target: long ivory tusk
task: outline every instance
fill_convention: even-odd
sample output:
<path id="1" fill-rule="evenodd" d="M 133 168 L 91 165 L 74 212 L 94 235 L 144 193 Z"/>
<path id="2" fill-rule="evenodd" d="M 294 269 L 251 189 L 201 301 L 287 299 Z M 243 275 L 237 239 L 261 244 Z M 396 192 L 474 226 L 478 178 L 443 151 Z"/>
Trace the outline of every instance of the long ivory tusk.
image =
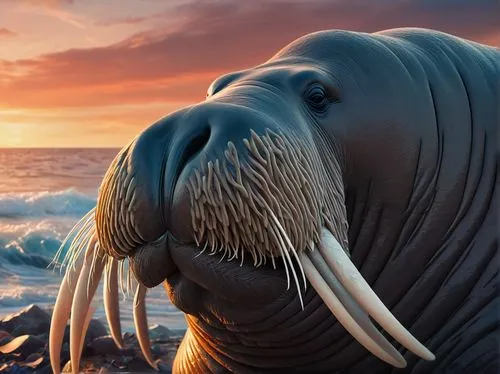
<path id="1" fill-rule="evenodd" d="M 86 253 L 82 253 L 72 266 L 68 266 L 65 275 L 61 284 L 51 319 L 51 323 L 49 337 L 49 349 L 51 366 L 54 374 L 59 374 L 61 369 L 60 354 L 66 325 L 70 315 L 71 307 L 76 286 L 81 270 Z"/>
<path id="2" fill-rule="evenodd" d="M 306 274 L 309 281 L 318 294 L 337 319 L 352 336 L 369 351 L 382 360 L 389 363 L 394 366 L 401 368 L 406 366 L 404 359 L 402 361 L 395 358 L 390 355 L 379 346 L 356 321 L 347 310 L 330 288 L 322 276 L 317 270 L 309 258 L 305 253 L 301 252 L 299 255 Z"/>
<path id="3" fill-rule="evenodd" d="M 365 280 L 351 261 L 333 235 L 327 229 L 323 228 L 321 234 L 321 238 L 319 248 L 323 255 L 327 263 L 331 268 L 336 276 L 353 297 L 375 320 L 382 327 L 393 337 L 406 348 L 422 358 L 426 360 L 435 360 L 435 355 L 431 352 L 409 333 L 392 314 L 378 297 Z"/>
<path id="4" fill-rule="evenodd" d="M 106 266 L 106 269 L 104 273 L 104 279 L 103 296 L 106 316 L 112 337 L 116 345 L 123 350 L 124 344 L 121 331 L 119 307 L 118 282 L 118 264 L 117 259 L 111 258 Z"/>
<path id="5" fill-rule="evenodd" d="M 94 254 L 98 249 L 98 244 L 94 242 L 94 245 L 90 245 L 86 251 L 84 263 L 78 281 L 71 311 L 70 334 L 70 354 L 72 373 L 79 373 L 80 356 L 83 342 L 82 336 L 86 333 L 83 329 L 87 315 L 89 311 L 89 307 L 98 285 L 102 274 L 105 262 L 104 258 L 98 255 L 96 258 Z M 95 264 L 92 263 L 95 258 Z"/>
<path id="6" fill-rule="evenodd" d="M 88 329 L 88 327 L 96 309 L 95 307 L 91 306 L 90 306 L 86 316 L 84 324 L 82 328 L 82 331 L 80 343 L 80 349 L 78 357 L 82 357 L 81 356 L 83 350 L 86 333 Z M 73 372 L 73 367 L 72 370 Z"/>
<path id="7" fill-rule="evenodd" d="M 404 358 L 380 332 L 375 327 L 366 313 L 345 289 L 329 268 L 319 251 L 315 250 L 307 253 L 307 255 L 316 269 L 327 284 L 329 288 L 342 304 L 346 310 L 353 319 L 372 341 L 371 344 L 378 347 L 377 353 L 371 352 L 384 361 L 396 367 L 401 368 L 406 367 L 406 362 Z M 359 342 L 364 346 L 366 346 L 364 342 Z"/>
<path id="8" fill-rule="evenodd" d="M 158 369 L 156 364 L 152 356 L 147 322 L 147 316 L 145 303 L 145 299 L 147 291 L 146 287 L 139 283 L 137 287 L 134 299 L 133 314 L 134 320 L 137 336 L 141 350 L 146 360 L 150 366 L 156 370 Z"/>

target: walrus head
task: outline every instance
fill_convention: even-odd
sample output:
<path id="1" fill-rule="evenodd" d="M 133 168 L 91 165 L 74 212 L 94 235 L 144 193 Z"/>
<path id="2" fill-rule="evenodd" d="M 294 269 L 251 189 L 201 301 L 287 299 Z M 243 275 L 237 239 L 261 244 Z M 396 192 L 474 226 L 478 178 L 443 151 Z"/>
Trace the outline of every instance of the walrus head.
<path id="1" fill-rule="evenodd" d="M 106 311 L 112 334 L 118 345 L 122 345 L 118 312 L 118 286 L 121 266 L 128 262 L 137 283 L 134 318 L 140 344 L 146 358 L 154 366 L 149 349 L 145 308 L 146 289 L 164 283 L 171 302 L 190 316 L 187 323 L 192 330 L 202 329 L 197 321 L 235 332 L 247 332 L 251 324 L 287 308 L 289 315 L 300 316 L 317 294 L 349 333 L 376 356 L 396 367 L 405 367 L 405 359 L 379 331 L 370 318 L 405 347 L 428 361 L 435 357 L 401 325 L 380 300 L 350 260 L 348 237 L 348 217 L 345 198 L 345 157 L 342 147 L 323 127 L 325 120 L 343 99 L 341 85 L 319 60 L 283 51 L 269 61 L 252 69 L 223 76 L 212 84 L 204 102 L 180 110 L 160 120 L 142 133 L 120 152 L 107 171 L 100 189 L 96 209 L 83 219 L 69 236 L 73 241 L 67 257 L 68 268 L 57 302 L 51 329 L 50 350 L 54 372 L 59 370 L 59 353 L 65 325 L 71 311 L 71 358 L 74 368 L 78 368 L 84 332 L 90 316 L 89 305 L 103 272 Z M 316 292 L 306 293 L 309 283 Z"/>

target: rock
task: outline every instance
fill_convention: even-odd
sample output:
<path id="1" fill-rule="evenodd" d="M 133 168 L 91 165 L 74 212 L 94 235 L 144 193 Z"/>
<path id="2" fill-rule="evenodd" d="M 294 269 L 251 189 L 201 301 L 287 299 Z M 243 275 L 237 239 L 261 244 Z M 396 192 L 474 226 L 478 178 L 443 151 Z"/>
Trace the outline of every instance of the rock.
<path id="1" fill-rule="evenodd" d="M 46 344 L 46 343 L 35 336 L 31 335 L 24 335 L 13 339 L 8 343 L 4 345 L 0 346 L 0 353 L 7 354 L 11 354 L 18 353 L 22 357 L 26 357 L 35 352 Z"/>
<path id="2" fill-rule="evenodd" d="M 41 368 L 36 368 L 38 369 L 34 372 L 37 374 L 52 374 L 52 370 L 50 365 L 46 365 Z"/>
<path id="3" fill-rule="evenodd" d="M 35 369 L 42 365 L 44 361 L 44 356 L 38 353 L 34 353 L 30 355 L 29 355 L 24 362 L 18 363 L 23 367 L 28 367 L 32 369 Z"/>
<path id="4" fill-rule="evenodd" d="M 168 373 L 172 373 L 171 369 L 171 365 L 167 365 L 169 364 L 163 362 L 159 362 L 158 364 L 158 368 L 159 372 Z"/>
<path id="5" fill-rule="evenodd" d="M 6 332 L 8 331 L 0 330 L 0 346 L 6 344 L 12 340 L 13 338 L 13 337 L 10 333 Z"/>
<path id="6" fill-rule="evenodd" d="M 49 339 L 49 333 L 42 333 L 44 334 L 35 335 L 40 339 L 46 341 L 50 340 Z"/>
<path id="7" fill-rule="evenodd" d="M 96 319 L 92 319 L 89 324 L 85 340 L 87 341 L 85 342 L 91 342 L 95 339 L 102 336 L 106 336 L 107 335 L 107 331 L 105 327 L 100 321 Z"/>
<path id="8" fill-rule="evenodd" d="M 157 356 L 161 356 L 163 350 L 160 344 L 152 344 L 151 348 L 151 352 L 155 355 Z"/>
<path id="9" fill-rule="evenodd" d="M 120 370 L 124 370 L 128 368 L 127 367 L 126 363 L 123 362 L 119 360 L 112 360 L 111 363 L 112 367 L 116 368 Z M 128 361 L 132 360 L 132 358 L 131 357 Z"/>
<path id="10" fill-rule="evenodd" d="M 131 353 L 131 351 L 126 349 L 122 350 L 116 346 L 115 342 L 110 335 L 102 336 L 95 339 L 91 343 L 91 352 L 95 355 L 105 356 L 118 355 L 126 355 Z"/>
<path id="11" fill-rule="evenodd" d="M 137 343 L 137 341 L 136 337 L 134 333 L 126 332 L 123 335 L 123 339 L 125 346 L 135 344 Z"/>
<path id="12" fill-rule="evenodd" d="M 172 332 L 166 327 L 162 325 L 157 324 L 153 325 L 149 328 L 149 333 L 150 339 L 154 341 L 158 340 L 163 341 L 169 340 L 172 335 Z"/>
<path id="13" fill-rule="evenodd" d="M 32 305 L 16 313 L 8 316 L 0 320 L 0 373 L 29 373 L 48 374 L 52 372 L 48 355 L 48 334 L 51 311 L 46 311 L 34 305 Z M 155 372 L 144 360 L 134 333 L 124 333 L 124 340 L 126 349 L 121 350 L 117 347 L 101 321 L 97 319 L 92 319 L 87 330 L 80 368 L 82 372 L 98 372 L 102 373 L 127 372 Z M 153 342 L 152 349 L 154 355 L 160 357 L 156 362 L 160 372 L 171 373 L 173 361 L 178 344 L 182 338 L 175 332 L 162 325 L 152 325 L 149 330 L 150 338 Z M 66 326 L 61 353 L 61 362 L 65 363 L 63 372 L 71 372 L 71 365 L 69 361 L 69 326 Z"/>
<path id="14" fill-rule="evenodd" d="M 32 372 L 32 370 L 28 368 L 24 367 L 22 367 L 16 363 L 13 363 L 15 364 L 9 366 L 6 372 L 12 374 L 23 374 Z"/>
<path id="15" fill-rule="evenodd" d="M 174 355 L 177 350 L 175 342 L 171 341 L 167 341 L 169 342 L 157 343 L 153 343 L 151 347 L 151 350 L 154 355 L 159 357 L 164 358 L 170 353 L 173 351 Z"/>
<path id="16" fill-rule="evenodd" d="M 17 313 L 8 315 L 0 321 L 0 330 L 4 330 L 10 333 L 14 336 L 27 335 L 37 335 L 45 333 L 48 333 L 50 326 L 50 315 L 45 311 L 35 305 L 31 305 Z"/>
<path id="17" fill-rule="evenodd" d="M 127 369 L 128 371 L 141 372 L 151 372 L 155 370 L 151 368 L 148 363 L 141 358 L 135 357 L 131 360 L 131 361 L 127 363 Z"/>
<path id="18" fill-rule="evenodd" d="M 34 353 L 30 354 L 26 359 L 25 362 L 32 362 L 36 360 L 40 357 L 43 357 L 43 355 L 39 353 Z"/>

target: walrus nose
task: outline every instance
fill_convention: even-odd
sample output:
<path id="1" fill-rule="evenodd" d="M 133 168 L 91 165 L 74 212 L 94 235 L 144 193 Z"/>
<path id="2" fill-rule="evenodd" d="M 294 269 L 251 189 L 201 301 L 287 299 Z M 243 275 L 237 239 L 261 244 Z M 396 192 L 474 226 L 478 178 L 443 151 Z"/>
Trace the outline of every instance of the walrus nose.
<path id="1" fill-rule="evenodd" d="M 243 163 L 248 153 L 244 140 L 250 138 L 252 132 L 262 134 L 267 130 L 277 130 L 273 121 L 264 114 L 246 105 L 238 105 L 220 102 L 211 101 L 195 106 L 182 117 L 181 122 L 183 127 L 176 135 L 170 157 L 181 161 L 181 164 L 171 166 L 180 172 L 175 180 L 174 191 L 168 213 L 169 230 L 178 241 L 185 242 L 192 242 L 194 238 L 191 210 L 191 201 L 188 188 L 189 178 L 193 176 L 211 161 L 222 159 L 230 144 L 236 148 Z M 230 167 L 228 173 L 235 172 Z"/>

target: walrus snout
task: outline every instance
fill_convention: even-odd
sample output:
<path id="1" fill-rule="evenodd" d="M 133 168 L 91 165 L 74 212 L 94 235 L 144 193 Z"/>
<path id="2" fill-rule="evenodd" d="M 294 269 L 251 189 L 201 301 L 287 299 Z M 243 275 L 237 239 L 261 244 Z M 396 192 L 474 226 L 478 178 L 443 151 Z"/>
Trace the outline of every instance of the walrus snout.
<path id="1" fill-rule="evenodd" d="M 189 196 L 185 194 L 188 180 L 202 164 L 223 156 L 228 144 L 236 144 L 240 153 L 247 151 L 242 140 L 249 138 L 251 130 L 261 134 L 266 129 L 275 127 L 270 120 L 254 110 L 245 106 L 216 102 L 205 102 L 179 111 L 162 119 L 144 131 L 119 153 L 108 169 L 100 188 L 96 211 L 97 233 L 101 244 L 106 253 L 118 259 L 132 255 L 136 249 L 155 241 L 168 231 L 172 232 L 176 239 L 184 242 L 193 240 L 191 225 Z"/>
<path id="2" fill-rule="evenodd" d="M 157 286 L 176 268 L 169 255 L 166 237 L 171 234 L 178 242 L 195 244 L 196 236 L 193 230 L 192 203 L 189 193 L 189 180 L 199 174 L 200 167 L 223 157 L 229 145 L 233 146 L 243 163 L 249 153 L 244 141 L 250 138 L 252 133 L 263 133 L 276 125 L 267 117 L 246 105 L 237 105 L 214 101 L 207 102 L 183 109 L 160 120 L 144 131 L 119 153 L 107 171 L 100 188 L 96 210 L 96 230 L 101 248 L 105 253 L 119 260 L 129 258 L 134 274 L 141 283 L 148 287 Z M 231 165 L 225 166 L 225 173 L 236 176 L 237 169 Z"/>

